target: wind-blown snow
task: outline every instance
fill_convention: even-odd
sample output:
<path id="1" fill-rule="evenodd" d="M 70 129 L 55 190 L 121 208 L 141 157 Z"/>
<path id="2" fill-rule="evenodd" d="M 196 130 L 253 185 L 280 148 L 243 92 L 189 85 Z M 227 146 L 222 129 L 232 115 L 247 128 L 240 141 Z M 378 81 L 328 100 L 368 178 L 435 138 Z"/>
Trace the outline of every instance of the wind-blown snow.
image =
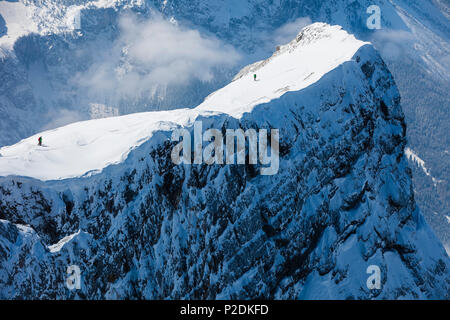
<path id="1" fill-rule="evenodd" d="M 358 49 L 367 43 L 358 40 L 337 26 L 330 26 L 320 23 L 306 27 L 310 29 L 304 39 L 297 38 L 290 43 L 282 47 L 269 59 L 254 64 L 242 70 L 232 83 L 210 95 L 201 105 L 193 109 L 141 113 L 118 117 L 80 122 L 50 131 L 43 132 L 21 141 L 15 145 L 6 147 L 0 149 L 0 176 L 16 175 L 36 178 L 44 181 L 70 178 L 100 171 L 107 166 L 124 161 L 130 151 L 149 139 L 155 131 L 173 129 L 179 126 L 187 126 L 200 116 L 224 113 L 236 118 L 241 118 L 243 114 L 249 112 L 256 106 L 278 98 L 288 91 L 298 91 L 315 83 L 327 73 L 352 58 Z M 39 136 L 43 137 L 43 148 L 36 145 Z M 257 81 L 253 80 L 253 73 L 257 73 Z"/>

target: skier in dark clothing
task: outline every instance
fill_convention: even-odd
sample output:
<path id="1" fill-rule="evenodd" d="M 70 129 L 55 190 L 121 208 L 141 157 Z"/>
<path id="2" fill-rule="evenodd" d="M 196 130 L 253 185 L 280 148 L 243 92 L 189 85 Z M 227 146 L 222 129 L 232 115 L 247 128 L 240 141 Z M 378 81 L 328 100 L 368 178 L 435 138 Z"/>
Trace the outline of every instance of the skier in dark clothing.
<path id="1" fill-rule="evenodd" d="M 41 146 L 42 146 L 42 137 L 39 137 L 38 140 L 38 145 Z"/>
<path id="2" fill-rule="evenodd" d="M 256 74 L 254 74 L 254 81 L 256 81 Z"/>

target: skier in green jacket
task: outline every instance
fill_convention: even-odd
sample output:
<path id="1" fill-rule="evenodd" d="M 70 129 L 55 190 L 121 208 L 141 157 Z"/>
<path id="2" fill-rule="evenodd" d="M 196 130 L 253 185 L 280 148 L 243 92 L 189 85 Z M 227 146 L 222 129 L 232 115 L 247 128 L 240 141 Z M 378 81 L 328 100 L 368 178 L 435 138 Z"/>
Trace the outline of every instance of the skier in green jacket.
<path id="1" fill-rule="evenodd" d="M 42 146 L 42 139 L 43 141 L 42 137 L 39 137 L 38 140 L 38 145 L 41 146 Z"/>
<path id="2" fill-rule="evenodd" d="M 254 76 L 254 81 L 256 81 L 256 74 L 254 74 L 254 75 L 253 78 Z"/>

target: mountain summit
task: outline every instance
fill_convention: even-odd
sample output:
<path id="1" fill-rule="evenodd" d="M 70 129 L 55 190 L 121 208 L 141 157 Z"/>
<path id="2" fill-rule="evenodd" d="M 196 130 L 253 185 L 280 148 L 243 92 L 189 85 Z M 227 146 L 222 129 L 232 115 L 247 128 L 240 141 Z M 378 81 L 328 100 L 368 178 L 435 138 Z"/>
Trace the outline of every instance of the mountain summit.
<path id="1" fill-rule="evenodd" d="M 246 299 L 250 298 L 301 299 L 387 299 L 448 298 L 449 258 L 423 218 L 415 203 L 410 171 L 404 155 L 406 126 L 396 85 L 384 62 L 370 44 L 357 40 L 339 27 L 318 23 L 307 27 L 289 44 L 279 47 L 272 57 L 244 68 L 230 84 L 212 94 L 196 108 L 161 112 L 151 112 L 77 123 L 40 134 L 0 150 L 0 251 L 0 298 L 47 298 Z M 170 157 L 176 144 L 171 138 L 176 130 L 194 131 L 200 121 L 204 128 L 225 132 L 229 129 L 279 131 L 279 171 L 273 175 L 258 175 L 261 164 L 175 164 Z M 66 286 L 67 269 L 74 266 L 80 270 L 80 288 L 72 290 Z M 39 135 L 44 137 L 44 147 L 36 146 Z"/>

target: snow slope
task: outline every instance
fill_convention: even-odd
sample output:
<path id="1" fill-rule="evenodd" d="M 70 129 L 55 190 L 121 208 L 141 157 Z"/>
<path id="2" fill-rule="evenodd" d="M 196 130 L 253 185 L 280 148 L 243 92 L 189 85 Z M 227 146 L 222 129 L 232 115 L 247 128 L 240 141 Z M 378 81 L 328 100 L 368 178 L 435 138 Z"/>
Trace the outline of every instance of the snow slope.
<path id="1" fill-rule="evenodd" d="M 298 91 L 315 83 L 327 73 L 345 62 L 350 61 L 358 49 L 367 43 L 358 40 L 338 26 L 329 27 L 325 24 L 317 23 L 306 28 L 304 38 L 296 40 L 280 48 L 270 59 L 249 66 L 239 73 L 233 82 L 212 94 L 197 108 L 170 111 L 139 113 L 125 116 L 74 123 L 64 127 L 40 133 L 23 140 L 16 145 L 0 148 L 0 176 L 14 175 L 31 177 L 43 180 L 65 179 L 100 171 L 107 166 L 124 161 L 131 150 L 149 139 L 154 131 L 174 129 L 178 126 L 189 126 L 197 117 L 223 113 L 239 119 L 246 113 L 251 112 L 254 107 L 278 98 L 289 91 Z M 37 146 L 37 138 L 43 136 L 44 147 Z M 257 81 L 253 80 L 253 73 L 257 73 Z"/>

